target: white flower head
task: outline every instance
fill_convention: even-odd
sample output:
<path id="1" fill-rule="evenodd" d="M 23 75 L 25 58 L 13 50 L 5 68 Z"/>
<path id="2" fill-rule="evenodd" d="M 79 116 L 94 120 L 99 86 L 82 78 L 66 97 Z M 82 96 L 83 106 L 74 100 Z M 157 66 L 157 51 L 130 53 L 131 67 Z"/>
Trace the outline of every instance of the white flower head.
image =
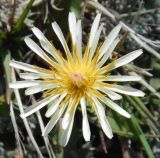
<path id="1" fill-rule="evenodd" d="M 60 28 L 56 22 L 52 23 L 53 30 L 59 39 L 64 49 L 65 57 L 52 45 L 38 28 L 34 27 L 32 30 L 35 35 L 39 40 L 41 47 L 36 44 L 31 38 L 27 37 L 26 36 L 25 41 L 29 48 L 34 52 L 48 64 L 50 68 L 48 69 L 35 66 L 16 61 L 11 61 L 10 66 L 26 71 L 24 73 L 20 73 L 20 77 L 25 81 L 18 81 L 10 84 L 10 88 L 27 88 L 24 94 L 29 95 L 45 91 L 46 97 L 40 101 L 28 107 L 22 117 L 26 117 L 34 113 L 50 103 L 51 105 L 48 109 L 45 115 L 47 117 L 51 117 L 43 132 L 43 136 L 46 136 L 53 128 L 60 118 L 62 118 L 60 132 L 60 144 L 64 146 L 67 144 L 70 137 L 73 125 L 75 112 L 78 106 L 81 106 L 83 118 L 82 123 L 82 128 L 84 139 L 89 142 L 90 138 L 90 129 L 87 114 L 87 101 L 89 102 L 89 106 L 94 109 L 100 123 L 104 132 L 108 138 L 112 138 L 113 136 L 111 128 L 106 117 L 104 105 L 106 105 L 129 119 L 131 115 L 111 100 L 117 100 L 123 97 L 119 94 L 124 94 L 134 96 L 144 96 L 143 92 L 139 90 L 126 86 L 115 84 L 115 82 L 137 81 L 142 79 L 138 76 L 129 76 L 111 75 L 111 71 L 132 61 L 142 54 L 142 50 L 136 50 L 121 57 L 106 65 L 105 64 L 111 54 L 119 41 L 119 37 L 118 36 L 121 28 L 120 24 L 115 27 L 106 38 L 102 45 L 99 47 L 97 46 L 102 28 L 102 25 L 99 26 L 101 14 L 97 14 L 91 28 L 89 39 L 85 51 L 82 53 L 82 33 L 81 20 L 77 20 L 74 13 L 69 13 L 69 26 L 72 44 L 72 50 L 70 51 Z"/>

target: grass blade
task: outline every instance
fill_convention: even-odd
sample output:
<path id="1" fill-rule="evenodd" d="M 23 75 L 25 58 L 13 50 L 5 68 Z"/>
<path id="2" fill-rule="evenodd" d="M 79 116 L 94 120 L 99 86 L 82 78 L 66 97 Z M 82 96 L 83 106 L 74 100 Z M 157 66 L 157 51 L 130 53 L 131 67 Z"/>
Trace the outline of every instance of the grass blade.
<path id="1" fill-rule="evenodd" d="M 23 11 L 16 23 L 14 28 L 13 29 L 12 33 L 14 33 L 12 34 L 16 33 L 20 31 L 22 27 L 26 17 L 30 10 L 30 8 L 31 8 L 34 1 L 35 0 L 30 0 Z"/>
<path id="2" fill-rule="evenodd" d="M 145 151 L 148 156 L 148 158 L 154 158 L 154 155 L 150 146 L 141 128 L 137 120 L 133 115 L 131 118 L 131 125 L 139 140 L 144 148 Z"/>

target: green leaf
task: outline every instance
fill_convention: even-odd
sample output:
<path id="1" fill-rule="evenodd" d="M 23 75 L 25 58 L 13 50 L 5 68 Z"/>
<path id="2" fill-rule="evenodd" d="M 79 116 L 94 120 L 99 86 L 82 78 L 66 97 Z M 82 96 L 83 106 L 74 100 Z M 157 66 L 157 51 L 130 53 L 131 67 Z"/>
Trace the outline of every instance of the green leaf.
<path id="1" fill-rule="evenodd" d="M 22 27 L 26 17 L 30 10 L 34 1 L 35 0 L 30 0 L 23 11 L 16 23 L 14 28 L 13 29 L 12 33 L 14 33 L 12 34 L 16 33 L 20 31 Z"/>
<path id="2" fill-rule="evenodd" d="M 3 117 L 9 114 L 9 106 L 6 104 L 4 96 L 0 96 L 0 117 Z"/>
<path id="3" fill-rule="evenodd" d="M 158 78 L 151 78 L 150 81 L 150 85 L 157 90 L 160 88 L 160 79 Z"/>
<path id="4" fill-rule="evenodd" d="M 6 33 L 4 32 L 0 32 L 0 38 L 1 40 L 6 38 Z"/>
<path id="5" fill-rule="evenodd" d="M 9 83 L 11 80 L 11 70 L 9 64 L 9 63 L 11 59 L 11 55 L 10 51 L 7 51 L 7 53 L 5 53 L 5 56 L 3 60 L 3 64 L 5 71 L 6 77 L 5 75 L 7 83 Z"/>
<path id="6" fill-rule="evenodd" d="M 145 106 L 141 100 L 139 98 L 135 97 L 125 96 L 130 104 L 134 106 L 139 114 L 141 115 L 144 120 L 146 120 L 146 122 L 150 128 L 152 128 L 156 134 L 159 134 L 159 131 L 156 125 L 157 125 L 157 123 L 153 116 L 150 112 Z"/>
<path id="7" fill-rule="evenodd" d="M 136 134 L 139 140 L 144 148 L 145 151 L 148 156 L 148 158 L 154 158 L 154 155 L 150 146 L 141 128 L 137 120 L 133 115 L 131 118 L 131 125 L 133 129 L 133 130 Z"/>
<path id="8" fill-rule="evenodd" d="M 5 71 L 5 75 L 6 87 L 6 100 L 8 104 L 10 102 L 10 98 L 11 90 L 8 85 L 9 85 L 9 84 L 11 81 L 11 69 L 9 65 L 9 63 L 11 59 L 11 52 L 9 51 L 8 50 L 3 61 L 3 66 Z"/>
<path id="9" fill-rule="evenodd" d="M 78 17 L 80 14 L 80 6 L 81 0 L 72 0 L 71 3 L 70 10 L 76 14 Z"/>
<path id="10" fill-rule="evenodd" d="M 143 110 L 150 119 L 151 120 L 156 124 L 157 124 L 157 123 L 154 117 L 150 111 L 148 109 L 138 97 L 132 97 L 137 104 L 141 109 L 142 110 Z"/>
<path id="11" fill-rule="evenodd" d="M 129 121 L 125 118 L 123 118 L 120 116 L 122 119 L 116 119 L 112 116 L 113 117 L 107 116 L 107 118 L 112 129 L 113 133 L 117 134 L 117 135 L 129 138 L 133 138 L 134 137 L 134 133 L 131 131 L 130 130 L 127 125 L 128 124 L 123 123 L 126 121 L 126 122 Z M 117 116 L 116 118 L 118 118 Z"/>
<path id="12" fill-rule="evenodd" d="M 134 115 L 133 113 L 131 119 L 127 122 L 130 127 L 130 131 L 131 129 L 132 131 L 136 136 L 139 140 L 143 147 L 145 151 L 148 156 L 148 158 L 154 158 L 154 155 L 150 146 L 147 140 L 145 135 L 144 134 L 142 129 L 138 121 L 138 120 Z M 128 98 L 130 102 L 131 100 L 133 104 L 134 102 L 132 99 L 132 98 L 129 97 L 130 98 Z M 129 108 L 128 109 L 128 110 L 131 114 L 131 109 Z M 127 105 L 125 102 L 124 106 L 126 107 Z"/>

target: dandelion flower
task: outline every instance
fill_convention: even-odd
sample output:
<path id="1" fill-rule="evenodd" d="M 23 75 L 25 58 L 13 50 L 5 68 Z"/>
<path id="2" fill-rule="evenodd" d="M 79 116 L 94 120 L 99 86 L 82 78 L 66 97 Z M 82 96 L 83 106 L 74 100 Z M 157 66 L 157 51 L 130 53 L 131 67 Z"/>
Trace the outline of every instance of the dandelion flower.
<path id="1" fill-rule="evenodd" d="M 102 25 L 99 26 L 101 14 L 97 14 L 91 28 L 87 45 L 84 52 L 82 52 L 82 33 L 81 20 L 76 20 L 74 13 L 69 13 L 69 26 L 72 44 L 72 50 L 70 51 L 60 28 L 56 22 L 52 23 L 53 30 L 59 39 L 64 49 L 65 54 L 64 56 L 52 45 L 38 28 L 33 27 L 32 31 L 39 40 L 41 47 L 36 44 L 31 38 L 27 37 L 25 38 L 25 42 L 31 50 L 37 54 L 41 58 L 49 65 L 48 69 L 39 67 L 12 60 L 9 66 L 26 71 L 20 74 L 20 77 L 25 81 L 18 81 L 10 84 L 10 88 L 27 88 L 24 94 L 29 95 L 44 91 L 45 97 L 40 101 L 28 107 L 25 112 L 21 117 L 26 117 L 36 112 L 48 104 L 50 104 L 45 114 L 46 117 L 51 117 L 43 132 L 43 136 L 46 136 L 53 128 L 61 117 L 60 140 L 60 144 L 64 146 L 68 143 L 71 133 L 73 125 L 75 112 L 79 104 L 81 106 L 83 118 L 82 123 L 82 128 L 84 139 L 89 142 L 90 138 L 90 129 L 87 114 L 87 110 L 88 102 L 90 107 L 94 109 L 103 130 L 107 137 L 111 139 L 113 136 L 111 128 L 106 117 L 104 105 L 105 105 L 121 114 L 129 119 L 131 115 L 111 100 L 117 100 L 123 97 L 119 94 L 124 94 L 134 96 L 144 96 L 144 92 L 130 87 L 116 84 L 118 82 L 137 81 L 142 79 L 138 76 L 129 76 L 111 75 L 111 71 L 132 61 L 142 54 L 142 50 L 137 50 L 127 54 L 117 59 L 106 65 L 106 62 L 110 56 L 119 41 L 119 37 L 118 37 L 121 27 L 120 23 L 115 27 L 106 38 L 102 45 L 98 46 L 99 39 L 102 28 Z"/>

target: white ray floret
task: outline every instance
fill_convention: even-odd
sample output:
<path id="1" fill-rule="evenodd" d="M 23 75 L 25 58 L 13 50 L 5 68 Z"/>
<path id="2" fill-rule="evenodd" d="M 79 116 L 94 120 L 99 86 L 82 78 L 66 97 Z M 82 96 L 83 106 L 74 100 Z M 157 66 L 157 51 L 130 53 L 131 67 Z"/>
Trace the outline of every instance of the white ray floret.
<path id="1" fill-rule="evenodd" d="M 69 19 L 68 17 L 69 23 L 69 27 L 72 39 L 73 44 L 75 45 L 76 44 L 77 32 L 77 28 L 76 30 L 77 23 L 76 25 L 77 21 L 76 23 L 76 18 L 74 13 L 69 13 Z"/>
<path id="2" fill-rule="evenodd" d="M 81 107 L 82 111 L 83 118 L 82 125 L 83 136 L 85 140 L 86 141 L 90 141 L 90 138 L 91 134 L 88 120 L 86 106 L 85 98 L 82 98 L 80 102 Z"/>
<path id="3" fill-rule="evenodd" d="M 92 97 L 93 100 L 95 104 L 95 110 L 97 114 L 99 121 L 103 130 L 107 137 L 111 139 L 113 137 L 112 130 L 106 117 L 104 108 L 101 103 L 100 103 L 96 97 Z"/>
<path id="4" fill-rule="evenodd" d="M 91 48 L 93 44 L 94 39 L 97 32 L 100 20 L 101 16 L 101 14 L 97 14 L 97 16 L 96 16 L 91 28 L 89 40 L 89 45 L 88 43 L 89 47 L 90 48 Z"/>
<path id="5" fill-rule="evenodd" d="M 9 86 L 11 88 L 16 88 L 17 89 L 30 87 L 39 85 L 45 81 L 37 80 L 35 81 L 19 81 L 10 83 Z"/>
<path id="6" fill-rule="evenodd" d="M 76 28 L 77 28 L 77 34 L 76 47 L 77 53 L 79 58 L 82 59 L 82 31 L 81 20 L 78 20 Z"/>
<path id="7" fill-rule="evenodd" d="M 47 90 L 52 89 L 52 90 L 56 88 L 57 86 L 55 84 L 51 83 L 44 83 L 46 84 L 41 84 L 37 86 L 33 86 L 26 89 L 25 91 L 25 95 L 31 95 Z"/>
<path id="8" fill-rule="evenodd" d="M 74 115 L 72 115 L 71 120 L 67 128 L 68 129 L 63 129 L 61 125 L 60 128 L 60 132 L 59 136 L 60 134 L 59 139 L 59 144 L 62 146 L 66 146 L 68 142 L 71 135 L 72 130 L 73 126 L 74 119 Z"/>
<path id="9" fill-rule="evenodd" d="M 118 37 L 117 39 L 115 39 L 111 45 L 101 59 L 98 64 L 99 67 L 101 67 L 108 59 L 109 58 L 116 47 L 118 43 L 120 40 Z"/>
<path id="10" fill-rule="evenodd" d="M 106 94 L 109 95 L 107 96 L 113 100 L 118 100 L 122 99 L 122 96 L 112 91 L 107 89 L 108 88 L 102 88 L 98 90 L 101 91 Z"/>
<path id="11" fill-rule="evenodd" d="M 51 65 L 52 67 L 52 62 L 48 59 L 50 59 L 42 49 L 30 38 L 28 37 L 27 36 L 24 40 L 28 47 L 32 50 L 34 51 L 32 52 L 34 52 L 39 56 L 45 61 Z"/>
<path id="12" fill-rule="evenodd" d="M 71 135 L 71 132 L 73 127 L 74 117 L 77 106 L 78 105 L 75 105 L 72 113 L 70 114 L 72 115 L 68 115 L 68 113 L 70 109 L 69 106 L 68 108 L 66 112 L 65 111 L 66 116 L 64 116 L 62 120 L 61 123 L 60 129 L 59 140 L 59 144 L 62 146 L 66 146 L 68 142 Z M 73 100 L 71 99 L 68 106 L 70 105 L 72 105 Z M 67 123 L 67 127 L 66 125 L 65 129 L 63 123 Z M 64 119 L 64 117 L 65 117 L 67 118 Z"/>
<path id="13" fill-rule="evenodd" d="M 92 58 L 97 48 L 97 47 L 99 40 L 100 36 L 103 26 L 103 25 L 102 23 L 99 29 L 98 29 L 96 33 L 94 38 L 92 48 L 91 46 L 90 54 L 91 58 Z"/>
<path id="14" fill-rule="evenodd" d="M 53 75 L 48 74 L 44 74 L 32 73 L 21 73 L 19 74 L 20 78 L 28 80 L 31 80 L 43 78 L 45 77 L 46 78 L 53 78 Z"/>
<path id="15" fill-rule="evenodd" d="M 106 39 L 101 47 L 99 51 L 100 53 L 99 59 L 105 54 L 111 45 L 117 37 L 119 34 L 121 27 L 121 25 L 119 24 L 115 27 L 114 28 L 109 34 L 106 38 Z"/>
<path id="16" fill-rule="evenodd" d="M 48 134 L 54 127 L 62 115 L 68 104 L 68 101 L 67 103 L 56 110 L 55 113 L 47 124 L 44 130 L 42 135 L 45 136 L 49 135 Z"/>
<path id="17" fill-rule="evenodd" d="M 39 110 L 43 107 L 48 104 L 59 96 L 60 95 L 52 95 L 48 97 L 43 99 L 44 100 L 42 100 L 38 102 L 37 102 L 29 107 L 23 112 L 25 113 L 21 115 L 22 118 L 27 117 L 32 114 Z"/>
<path id="18" fill-rule="evenodd" d="M 143 97 L 145 94 L 145 93 L 141 91 L 131 87 L 116 85 L 112 85 L 111 87 L 107 87 L 106 89 L 114 91 L 120 93 L 128 95 L 135 96 Z"/>
<path id="19" fill-rule="evenodd" d="M 55 48 L 53 46 L 44 35 L 37 27 L 33 27 L 32 30 L 36 37 L 38 38 L 43 49 L 53 57 L 54 57 L 54 59 L 60 63 L 61 63 L 61 61 L 59 57 L 56 52 Z"/>
<path id="20" fill-rule="evenodd" d="M 35 66 L 21 62 L 16 61 L 12 60 L 9 65 L 13 67 L 14 68 L 21 69 L 22 70 L 31 72 L 44 74 L 44 73 L 37 69 Z"/>
<path id="21" fill-rule="evenodd" d="M 127 54 L 127 55 L 121 57 L 110 64 L 108 65 L 109 68 L 106 70 L 109 71 L 115 69 L 126 64 L 127 64 L 135 59 L 143 53 L 141 49 L 139 50 L 137 50 Z M 109 65 L 110 65 L 112 66 L 110 67 Z"/>
<path id="22" fill-rule="evenodd" d="M 65 97 L 67 94 L 66 92 L 64 93 L 56 100 L 55 101 L 49 108 L 46 113 L 45 116 L 48 117 L 52 116 L 52 115 L 57 109 L 60 103 Z"/>
<path id="23" fill-rule="evenodd" d="M 124 76 L 120 75 L 114 76 L 111 75 L 109 76 L 105 79 L 103 80 L 105 81 L 109 81 L 116 82 L 114 81 L 120 82 L 133 81 L 138 81 L 142 80 L 142 77 L 138 76 L 130 76 L 122 75 Z"/>
<path id="24" fill-rule="evenodd" d="M 117 112 L 122 115 L 128 118 L 132 117 L 131 116 L 128 112 L 123 109 L 118 105 L 109 99 L 105 97 L 98 97 L 101 101 L 109 107 Z"/>
<path id="25" fill-rule="evenodd" d="M 65 51 L 66 52 L 70 52 L 67 44 L 64 37 L 62 32 L 60 28 L 56 22 L 53 22 L 52 25 L 53 29 L 55 33 L 59 39 Z"/>
<path id="26" fill-rule="evenodd" d="M 67 111 L 66 111 L 62 120 L 62 127 L 63 129 L 67 129 L 67 128 L 69 125 L 72 119 L 72 117 L 74 117 L 77 106 L 78 102 L 76 105 L 72 105 L 75 103 L 73 101 L 75 100 L 73 100 L 68 106 Z M 72 109 L 72 113 L 71 111 Z"/>

